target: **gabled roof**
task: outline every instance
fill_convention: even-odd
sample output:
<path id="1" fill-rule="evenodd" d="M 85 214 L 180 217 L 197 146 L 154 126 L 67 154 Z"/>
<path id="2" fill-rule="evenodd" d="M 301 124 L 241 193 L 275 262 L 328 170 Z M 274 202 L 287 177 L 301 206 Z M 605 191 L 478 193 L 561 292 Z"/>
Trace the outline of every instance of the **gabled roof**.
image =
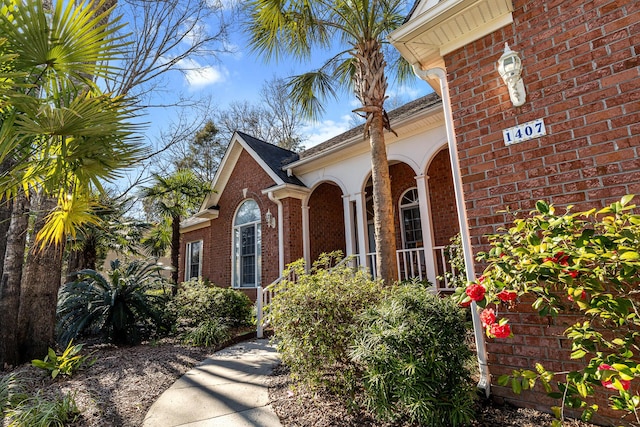
<path id="1" fill-rule="evenodd" d="M 239 131 L 236 132 L 246 142 L 248 146 L 252 148 L 256 155 L 260 157 L 264 162 L 284 183 L 305 186 L 300 180 L 294 176 L 290 176 L 283 170 L 283 166 L 299 159 L 299 154 L 266 142 Z"/>
<path id="2" fill-rule="evenodd" d="M 281 148 L 241 132 L 236 131 L 233 136 L 213 180 L 212 187 L 215 190 L 206 197 L 196 217 L 208 217 L 213 218 L 217 217 L 218 202 L 229 180 L 242 151 L 245 150 L 262 168 L 271 178 L 274 182 L 276 187 L 289 184 L 304 187 L 303 183 L 295 176 L 288 176 L 283 166 L 298 159 L 298 154 L 294 152 Z"/>

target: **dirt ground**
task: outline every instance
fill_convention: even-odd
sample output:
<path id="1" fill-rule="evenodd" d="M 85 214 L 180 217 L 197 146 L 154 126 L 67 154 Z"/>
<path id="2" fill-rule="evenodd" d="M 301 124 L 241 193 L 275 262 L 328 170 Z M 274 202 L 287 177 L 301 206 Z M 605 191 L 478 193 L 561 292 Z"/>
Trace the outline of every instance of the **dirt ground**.
<path id="1" fill-rule="evenodd" d="M 77 427 L 96 427 L 100 426 L 127 427 L 141 426 L 147 411 L 157 397 L 182 375 L 214 352 L 215 348 L 198 348 L 186 346 L 171 340 L 162 340 L 161 342 L 131 347 L 119 347 L 104 345 L 92 347 L 97 359 L 94 365 L 77 373 L 70 378 L 60 377 L 53 381 L 44 370 L 25 365 L 12 371 L 28 379 L 28 385 L 34 392 L 39 391 L 45 395 L 73 394 L 82 414 L 72 426 Z M 325 394 L 315 394 L 293 385 L 285 367 L 278 367 L 269 381 L 272 404 L 285 427 L 409 427 L 403 424 L 376 423 L 372 417 L 363 412 L 349 411 L 341 400 Z M 485 404 L 479 407 L 479 417 L 474 427 L 486 426 L 497 427 L 539 427 L 551 425 L 551 416 L 532 410 L 518 409 L 506 406 L 498 407 Z M 573 427 L 586 427 L 590 424 L 575 421 L 564 424 Z M 9 374 L 0 372 L 0 376 Z"/>

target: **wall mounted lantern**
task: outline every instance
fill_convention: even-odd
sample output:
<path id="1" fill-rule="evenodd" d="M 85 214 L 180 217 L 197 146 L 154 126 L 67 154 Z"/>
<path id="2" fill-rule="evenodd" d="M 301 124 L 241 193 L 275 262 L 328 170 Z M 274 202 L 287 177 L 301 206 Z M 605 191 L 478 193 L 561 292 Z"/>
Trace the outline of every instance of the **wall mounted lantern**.
<path id="1" fill-rule="evenodd" d="M 271 213 L 269 209 L 265 215 L 265 221 L 267 226 L 271 228 L 275 228 L 276 226 L 276 218 Z"/>
<path id="2" fill-rule="evenodd" d="M 498 61 L 498 71 L 507 86 L 512 104 L 517 107 L 523 105 L 526 99 L 526 94 L 524 84 L 521 77 L 522 67 L 522 62 L 517 52 L 510 49 L 508 43 L 505 43 L 505 49 L 503 54 Z"/>

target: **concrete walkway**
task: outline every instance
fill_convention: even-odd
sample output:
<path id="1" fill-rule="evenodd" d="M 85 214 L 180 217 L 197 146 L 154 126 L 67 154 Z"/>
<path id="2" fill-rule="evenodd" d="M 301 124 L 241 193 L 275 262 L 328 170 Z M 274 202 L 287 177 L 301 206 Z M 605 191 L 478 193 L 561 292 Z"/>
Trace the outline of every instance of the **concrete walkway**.
<path id="1" fill-rule="evenodd" d="M 216 353 L 188 372 L 162 394 L 149 410 L 143 423 L 143 427 L 281 427 L 280 421 L 269 404 L 268 389 L 266 382 L 267 377 L 279 362 L 279 355 L 266 339 L 254 339 L 227 348 Z"/>

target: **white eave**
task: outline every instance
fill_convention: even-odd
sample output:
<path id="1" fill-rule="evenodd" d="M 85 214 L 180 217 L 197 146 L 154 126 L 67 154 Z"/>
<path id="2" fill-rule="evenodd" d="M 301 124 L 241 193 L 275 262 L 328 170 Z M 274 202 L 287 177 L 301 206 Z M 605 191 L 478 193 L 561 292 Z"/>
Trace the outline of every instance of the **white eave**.
<path id="1" fill-rule="evenodd" d="M 511 0 L 442 0 L 432 6 L 421 11 L 421 7 L 416 9 L 416 14 L 406 23 L 389 35 L 389 40 L 411 64 L 420 63 L 424 69 L 435 67 L 444 67 L 443 56 L 453 51 L 487 35 L 513 22 L 513 5 Z"/>
<path id="2" fill-rule="evenodd" d="M 344 141 L 310 156 L 291 163 L 287 165 L 286 169 L 289 174 L 299 176 L 305 174 L 311 170 L 315 170 L 345 159 L 370 151 L 370 145 L 369 140 L 364 138 L 362 134 L 358 134 Z M 407 117 L 401 120 L 392 120 L 391 125 L 392 129 L 398 133 L 399 137 L 389 132 L 385 132 L 385 142 L 387 146 L 399 140 L 435 127 L 441 126 L 444 121 L 444 117 L 441 102 L 420 112 Z"/>
<path id="3" fill-rule="evenodd" d="M 197 230 L 203 228 L 210 226 L 210 219 L 200 218 L 196 216 L 193 216 L 183 221 L 180 225 L 180 232 L 181 234 Z"/>
<path id="4" fill-rule="evenodd" d="M 303 199 L 309 195 L 310 189 L 296 185 L 290 184 L 283 184 L 276 186 L 272 187 L 262 190 L 262 193 L 265 194 L 272 193 L 276 199 L 292 198 L 299 199 Z"/>

